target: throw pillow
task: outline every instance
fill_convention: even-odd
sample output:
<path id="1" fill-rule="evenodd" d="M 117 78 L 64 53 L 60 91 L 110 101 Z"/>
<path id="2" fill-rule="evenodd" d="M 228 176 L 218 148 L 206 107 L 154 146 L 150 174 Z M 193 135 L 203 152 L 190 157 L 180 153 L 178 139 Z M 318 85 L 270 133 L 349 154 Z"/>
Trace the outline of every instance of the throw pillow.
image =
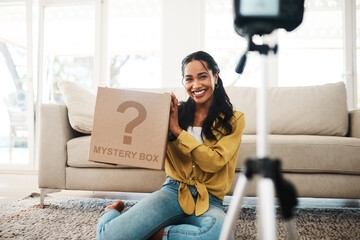
<path id="1" fill-rule="evenodd" d="M 67 107 L 68 111 L 68 116 L 71 127 L 75 130 L 79 132 L 87 134 L 91 134 L 93 125 L 94 112 L 96 99 L 96 95 L 90 91 L 82 87 L 76 83 L 71 81 L 61 81 L 58 85 L 61 92 L 64 98 L 64 101 Z"/>

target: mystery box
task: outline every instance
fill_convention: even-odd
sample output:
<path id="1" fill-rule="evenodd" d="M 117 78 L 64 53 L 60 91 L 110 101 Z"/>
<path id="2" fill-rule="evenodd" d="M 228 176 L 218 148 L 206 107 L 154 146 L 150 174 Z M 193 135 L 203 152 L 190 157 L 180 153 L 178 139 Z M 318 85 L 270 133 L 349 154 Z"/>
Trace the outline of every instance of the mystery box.
<path id="1" fill-rule="evenodd" d="M 93 127 L 90 146 L 89 157 L 90 161 L 113 164 L 118 164 L 142 168 L 159 169 L 163 169 L 168 132 L 168 128 L 171 98 L 170 94 L 165 94 L 110 88 L 99 87 L 97 95 Z"/>

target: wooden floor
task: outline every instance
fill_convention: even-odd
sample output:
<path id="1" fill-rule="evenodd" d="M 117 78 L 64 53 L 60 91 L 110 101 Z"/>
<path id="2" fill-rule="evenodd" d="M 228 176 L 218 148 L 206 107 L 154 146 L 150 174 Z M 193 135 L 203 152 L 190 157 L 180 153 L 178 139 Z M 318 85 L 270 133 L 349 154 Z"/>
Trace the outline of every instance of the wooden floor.
<path id="1" fill-rule="evenodd" d="M 38 180 L 37 175 L 31 174 L 0 174 L 0 203 L 4 203 L 13 201 L 18 200 L 30 195 L 33 192 L 39 192 L 39 188 L 37 186 L 37 182 Z"/>
<path id="2" fill-rule="evenodd" d="M 40 193 L 40 189 L 38 187 L 38 176 L 35 174 L 6 174 L 0 173 L 0 204 L 1 204 L 22 199 L 34 193 Z M 52 193 L 51 196 L 65 197 L 104 198 L 111 199 L 134 200 L 140 200 L 149 194 L 145 193 L 133 193 L 111 192 L 89 191 L 72 191 L 64 190 L 58 193 Z M 304 198 L 300 198 L 298 207 L 325 207 L 334 208 L 351 207 L 360 208 L 360 200 L 346 199 L 324 199 Z M 257 198 L 255 197 L 246 197 L 244 200 L 244 205 L 249 206 L 256 206 Z M 231 197 L 226 197 L 224 203 L 229 204 L 231 200 Z"/>
<path id="3" fill-rule="evenodd" d="M 0 204 L 18 200 L 22 199 L 34 193 L 40 193 L 40 189 L 38 187 L 38 176 L 34 174 L 4 174 L 0 173 Z M 88 191 L 74 191 L 62 190 L 61 192 L 49 194 L 52 196 L 65 197 L 103 198 L 112 199 L 135 200 L 139 200 L 143 198 L 149 194 L 143 193 L 132 193 L 110 192 Z"/>

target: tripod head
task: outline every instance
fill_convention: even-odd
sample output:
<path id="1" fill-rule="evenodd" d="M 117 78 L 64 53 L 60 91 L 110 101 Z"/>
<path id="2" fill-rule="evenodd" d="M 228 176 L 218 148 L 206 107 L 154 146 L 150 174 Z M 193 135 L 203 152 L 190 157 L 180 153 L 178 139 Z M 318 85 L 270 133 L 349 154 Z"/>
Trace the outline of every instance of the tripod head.
<path id="1" fill-rule="evenodd" d="M 265 44 L 258 45 L 254 43 L 252 37 L 254 36 L 249 36 L 247 37 L 248 41 L 248 46 L 246 50 L 239 61 L 238 65 L 236 66 L 235 70 L 238 74 L 242 74 L 246 63 L 247 57 L 247 53 L 250 51 L 254 51 L 258 52 L 263 55 L 269 55 L 267 54 L 271 51 L 275 54 L 276 54 L 278 50 L 278 46 L 277 44 L 273 47 L 271 48 L 269 45 Z"/>
<path id="2" fill-rule="evenodd" d="M 240 74 L 243 72 L 245 65 L 248 51 L 256 51 L 262 54 L 267 55 L 269 51 L 273 51 L 276 55 L 277 49 L 277 44 L 274 48 L 270 48 L 267 44 L 259 45 L 254 44 L 252 38 L 254 35 L 258 35 L 262 36 L 266 34 L 270 34 L 273 30 L 281 28 L 289 32 L 293 30 L 300 25 L 303 19 L 304 9 L 304 0 L 234 0 L 234 16 L 235 14 L 234 25 L 235 31 L 241 36 L 247 38 L 248 42 L 248 48 L 242 56 L 235 70 Z"/>

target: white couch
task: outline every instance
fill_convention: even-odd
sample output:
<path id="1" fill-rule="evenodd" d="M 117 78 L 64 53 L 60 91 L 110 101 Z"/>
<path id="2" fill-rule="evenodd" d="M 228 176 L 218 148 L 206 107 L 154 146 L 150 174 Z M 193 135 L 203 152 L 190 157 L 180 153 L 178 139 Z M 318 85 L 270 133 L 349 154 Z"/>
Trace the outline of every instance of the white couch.
<path id="1" fill-rule="evenodd" d="M 281 160 L 284 177 L 294 184 L 300 197 L 360 199 L 360 109 L 348 111 L 346 101 L 346 90 L 343 82 L 318 86 L 275 88 L 271 88 L 269 92 L 270 118 L 270 134 L 269 138 L 270 156 Z M 47 192 L 61 189 L 78 190 L 133 192 L 153 192 L 160 188 L 166 177 L 163 170 L 142 169 L 123 166 L 111 166 L 88 161 L 88 156 L 92 126 L 93 108 L 96 96 L 67 82 L 62 88 L 66 104 L 44 104 L 41 109 L 41 129 L 39 163 L 39 186 L 42 190 L 42 202 Z M 247 122 L 240 149 L 235 177 L 229 194 L 232 194 L 239 173 L 247 158 L 256 156 L 256 89 L 243 87 L 226 87 L 227 91 L 234 108 L 245 113 Z M 173 90 L 181 100 L 186 98 L 186 92 L 181 88 L 174 89 L 152 89 L 147 91 L 163 92 Z M 254 180 L 248 196 L 254 196 L 256 185 Z"/>

